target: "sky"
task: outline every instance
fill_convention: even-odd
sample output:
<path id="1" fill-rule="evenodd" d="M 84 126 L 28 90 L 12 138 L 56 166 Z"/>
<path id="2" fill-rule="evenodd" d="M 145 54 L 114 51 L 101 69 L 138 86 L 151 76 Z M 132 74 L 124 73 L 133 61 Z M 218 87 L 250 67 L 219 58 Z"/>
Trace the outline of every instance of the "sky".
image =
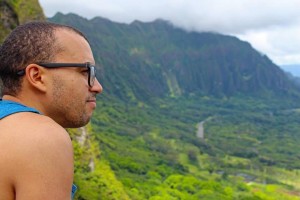
<path id="1" fill-rule="evenodd" d="M 244 41 L 248 42 L 257 50 L 263 54 L 267 55 L 274 63 L 280 66 L 296 64 L 300 64 L 300 0 L 153 0 L 149 1 L 135 0 L 39 0 L 40 3 L 47 17 L 53 17 L 57 12 L 68 13 L 75 13 L 88 19 L 98 16 L 106 18 L 116 22 L 129 23 L 135 20 L 149 22 L 159 18 L 170 21 L 174 25 L 185 29 L 189 31 L 208 31 L 217 32 L 222 34 L 235 36 Z"/>

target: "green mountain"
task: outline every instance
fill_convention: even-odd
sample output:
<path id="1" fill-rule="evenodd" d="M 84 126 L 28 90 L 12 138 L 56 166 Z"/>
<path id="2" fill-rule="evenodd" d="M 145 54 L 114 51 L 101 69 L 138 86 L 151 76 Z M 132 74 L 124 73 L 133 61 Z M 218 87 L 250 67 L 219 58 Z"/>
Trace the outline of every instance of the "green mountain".
<path id="1" fill-rule="evenodd" d="M 127 197 L 100 197 L 102 184 L 97 177 L 90 178 L 81 170 L 81 180 L 85 180 L 84 190 L 89 192 L 90 197 L 80 192 L 77 199 L 134 199 L 167 200 L 178 199 L 191 200 L 195 199 L 269 200 L 280 200 L 299 199 L 300 183 L 300 172 L 299 127 L 300 115 L 299 89 L 278 66 L 274 65 L 270 59 L 253 49 L 251 45 L 234 37 L 213 33 L 186 32 L 163 20 L 146 23 L 136 21 L 130 24 L 118 23 L 99 17 L 89 20 L 73 14 L 65 15 L 58 13 L 50 21 L 71 25 L 76 27 L 85 33 L 90 40 L 96 61 L 99 65 L 97 74 L 104 88 L 103 94 L 99 95 L 97 108 L 91 124 L 96 142 L 101 152 L 98 159 L 107 162 L 122 185 Z"/>
<path id="2" fill-rule="evenodd" d="M 187 32 L 163 20 L 146 23 L 135 21 L 130 24 L 122 24 L 98 17 L 88 20 L 72 14 L 67 15 L 57 14 L 50 20 L 61 23 L 66 23 L 76 27 L 85 32 L 89 37 L 99 65 L 103 67 L 99 71 L 99 75 L 107 92 L 123 99 L 135 99 L 144 100 L 155 97 L 202 95 L 229 96 L 240 94 L 262 95 L 266 93 L 271 93 L 283 95 L 291 93 L 297 90 L 281 69 L 277 66 L 266 56 L 253 49 L 249 43 L 241 41 L 235 37 L 212 33 Z"/>

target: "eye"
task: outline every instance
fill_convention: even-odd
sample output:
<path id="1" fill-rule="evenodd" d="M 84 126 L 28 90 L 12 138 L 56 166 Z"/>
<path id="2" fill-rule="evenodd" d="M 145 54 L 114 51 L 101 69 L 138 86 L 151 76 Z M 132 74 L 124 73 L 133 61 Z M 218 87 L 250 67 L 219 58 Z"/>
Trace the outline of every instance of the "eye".
<path id="1" fill-rule="evenodd" d="M 89 70 L 87 68 L 86 70 L 82 70 L 81 73 L 84 74 L 88 74 L 89 72 Z"/>

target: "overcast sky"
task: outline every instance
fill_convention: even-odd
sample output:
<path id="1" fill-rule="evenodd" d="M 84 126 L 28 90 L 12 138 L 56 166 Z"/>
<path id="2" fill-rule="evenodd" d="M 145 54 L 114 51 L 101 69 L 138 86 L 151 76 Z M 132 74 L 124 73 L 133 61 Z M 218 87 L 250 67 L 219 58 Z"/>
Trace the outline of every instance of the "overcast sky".
<path id="1" fill-rule="evenodd" d="M 212 31 L 230 35 L 234 35 L 251 43 L 254 48 L 266 55 L 277 65 L 300 64 L 300 0 L 153 0 L 149 1 L 135 0 L 39 0 L 47 17 L 51 17 L 58 11 L 66 14 L 72 12 L 89 19 L 98 16 L 104 17 L 113 21 L 129 23 L 137 19 L 146 22 L 152 21 L 158 18 L 164 19 L 170 21 L 175 25 L 189 30 L 200 31 Z"/>

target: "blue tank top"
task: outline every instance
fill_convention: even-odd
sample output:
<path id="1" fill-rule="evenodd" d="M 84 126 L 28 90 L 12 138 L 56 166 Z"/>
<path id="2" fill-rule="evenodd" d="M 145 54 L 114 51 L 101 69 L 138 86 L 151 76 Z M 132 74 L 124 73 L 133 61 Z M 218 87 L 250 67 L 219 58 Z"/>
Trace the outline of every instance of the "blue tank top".
<path id="1" fill-rule="evenodd" d="M 12 101 L 4 100 L 0 99 L 0 120 L 9 115 L 21 112 L 31 112 L 41 114 L 39 111 L 33 108 L 28 107 L 19 103 Z M 73 200 L 75 193 L 77 189 L 76 185 L 73 184 L 72 187 L 72 189 L 71 196 Z"/>
<path id="2" fill-rule="evenodd" d="M 28 107 L 16 102 L 5 100 L 0 99 L 0 119 L 1 119 L 12 114 L 20 112 L 32 112 L 40 114 L 41 113 L 37 110 L 33 108 Z"/>

